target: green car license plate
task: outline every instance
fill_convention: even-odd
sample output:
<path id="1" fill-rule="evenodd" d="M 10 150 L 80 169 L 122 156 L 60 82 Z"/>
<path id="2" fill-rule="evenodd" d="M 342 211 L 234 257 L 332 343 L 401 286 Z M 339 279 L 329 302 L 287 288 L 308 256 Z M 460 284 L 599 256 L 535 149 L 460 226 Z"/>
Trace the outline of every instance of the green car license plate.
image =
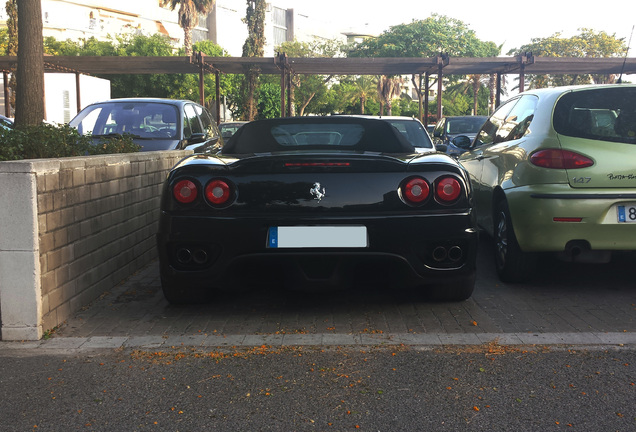
<path id="1" fill-rule="evenodd" d="M 631 205 L 627 206 L 617 206 L 618 214 L 618 222 L 636 223 L 636 205 Z"/>

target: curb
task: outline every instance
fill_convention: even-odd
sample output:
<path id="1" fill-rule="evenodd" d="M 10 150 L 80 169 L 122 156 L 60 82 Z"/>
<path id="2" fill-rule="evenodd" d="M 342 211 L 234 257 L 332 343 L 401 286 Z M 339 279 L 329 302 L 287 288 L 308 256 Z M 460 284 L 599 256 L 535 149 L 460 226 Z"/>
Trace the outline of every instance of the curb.
<path id="1" fill-rule="evenodd" d="M 275 347 L 320 346 L 388 346 L 393 345 L 416 346 L 446 346 L 479 345 L 493 343 L 500 345 L 520 345 L 617 346 L 636 345 L 636 332 L 612 333 L 471 333 L 449 334 L 417 334 L 405 333 L 383 334 L 288 334 L 254 335 L 214 335 L 152 336 L 110 337 L 101 336 L 82 338 L 53 338 L 45 340 L 20 342 L 0 342 L 0 354 L 8 354 L 26 350 L 33 350 L 44 353 L 57 352 L 61 353 L 90 351 L 104 349 L 110 350 L 123 349 L 174 349 L 184 347 L 213 348 L 230 347 L 252 347 L 265 345 Z"/>

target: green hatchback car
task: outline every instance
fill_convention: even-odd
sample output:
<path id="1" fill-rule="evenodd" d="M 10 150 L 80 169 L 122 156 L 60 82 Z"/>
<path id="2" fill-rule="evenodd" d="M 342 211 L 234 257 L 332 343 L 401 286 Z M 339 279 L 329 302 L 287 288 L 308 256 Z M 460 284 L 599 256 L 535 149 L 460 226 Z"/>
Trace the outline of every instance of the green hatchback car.
<path id="1" fill-rule="evenodd" d="M 593 262 L 608 262 L 616 251 L 636 251 L 636 85 L 616 84 L 553 88 L 527 91 L 503 103 L 488 119 L 466 152 L 458 159 L 470 174 L 479 226 L 494 238 L 496 266 L 500 279 L 506 283 L 525 280 L 533 271 L 538 252 L 553 252 L 566 261 Z"/>

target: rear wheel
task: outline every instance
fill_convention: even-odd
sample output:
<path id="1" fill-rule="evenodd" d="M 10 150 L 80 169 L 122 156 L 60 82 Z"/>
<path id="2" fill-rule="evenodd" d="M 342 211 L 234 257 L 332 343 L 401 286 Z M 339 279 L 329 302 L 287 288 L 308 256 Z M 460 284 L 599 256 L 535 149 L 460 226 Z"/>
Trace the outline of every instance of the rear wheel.
<path id="1" fill-rule="evenodd" d="M 507 202 L 504 200 L 497 205 L 494 221 L 494 232 L 495 260 L 496 268 L 499 278 L 504 282 L 520 282 L 528 279 L 535 266 L 536 260 L 536 256 L 522 251 L 517 241 L 513 227 L 509 209 Z"/>

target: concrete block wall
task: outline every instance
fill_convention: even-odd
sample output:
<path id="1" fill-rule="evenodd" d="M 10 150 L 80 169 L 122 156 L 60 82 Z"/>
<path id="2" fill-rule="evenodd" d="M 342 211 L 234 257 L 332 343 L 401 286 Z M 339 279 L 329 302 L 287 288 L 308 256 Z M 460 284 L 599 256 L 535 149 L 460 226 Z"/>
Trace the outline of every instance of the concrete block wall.
<path id="1" fill-rule="evenodd" d="M 168 172 L 180 159 L 191 153 L 187 150 L 39 160 L 0 162 L 0 284 L 0 315 L 2 340 L 38 340 L 46 332 L 63 323 L 69 316 L 101 295 L 156 258 L 155 236 L 157 229 L 161 188 Z"/>

